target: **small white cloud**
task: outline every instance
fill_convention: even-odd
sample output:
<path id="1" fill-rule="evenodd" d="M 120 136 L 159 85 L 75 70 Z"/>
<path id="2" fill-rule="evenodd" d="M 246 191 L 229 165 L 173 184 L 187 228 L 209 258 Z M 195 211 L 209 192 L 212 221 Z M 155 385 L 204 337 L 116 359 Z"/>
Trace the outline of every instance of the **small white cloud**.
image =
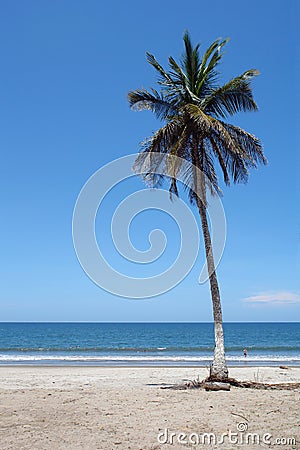
<path id="1" fill-rule="evenodd" d="M 290 292 L 277 292 L 275 293 L 267 293 L 248 297 L 243 299 L 243 302 L 248 303 L 254 305 L 273 305 L 280 304 L 278 305 L 300 303 L 300 295 Z"/>

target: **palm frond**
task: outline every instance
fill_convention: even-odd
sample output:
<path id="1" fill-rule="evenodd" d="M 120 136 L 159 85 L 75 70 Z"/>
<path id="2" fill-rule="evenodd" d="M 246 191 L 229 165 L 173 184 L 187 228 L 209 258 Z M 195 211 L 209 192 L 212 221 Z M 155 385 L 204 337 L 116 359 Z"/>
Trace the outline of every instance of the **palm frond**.
<path id="1" fill-rule="evenodd" d="M 255 111 L 258 109 L 256 103 L 253 98 L 252 90 L 250 84 L 251 79 L 259 74 L 259 72 L 253 69 L 247 71 L 238 77 L 234 78 L 224 85 L 212 91 L 209 95 L 204 98 L 201 107 L 207 112 L 215 116 L 224 117 L 228 115 L 232 115 L 240 111 Z"/>
<path id="2" fill-rule="evenodd" d="M 170 153 L 172 149 L 179 145 L 183 133 L 185 129 L 185 126 L 176 116 L 172 121 L 168 122 L 165 126 L 161 128 L 149 138 L 142 142 L 140 146 L 142 151 L 136 159 L 133 169 L 135 173 L 139 173 L 141 175 L 148 186 L 155 187 L 159 186 L 162 182 L 163 178 L 166 176 L 174 177 L 175 173 L 167 167 L 167 158 L 165 158 L 166 154 Z"/>
<path id="3" fill-rule="evenodd" d="M 223 194 L 219 186 L 218 177 L 215 168 L 214 161 L 210 152 L 209 149 L 208 141 L 204 139 L 202 142 L 202 146 L 203 158 L 202 162 L 203 166 L 202 169 L 205 176 L 206 187 L 210 190 L 211 195 L 219 194 L 219 195 Z"/>
<path id="4" fill-rule="evenodd" d="M 199 71 L 200 65 L 199 51 L 200 44 L 198 44 L 193 48 L 190 37 L 188 32 L 186 31 L 183 38 L 185 47 L 185 52 L 182 59 L 182 65 L 185 70 L 187 77 L 189 81 L 189 88 L 194 94 L 195 92 L 197 77 Z"/>
<path id="5" fill-rule="evenodd" d="M 192 91 L 190 88 L 190 82 L 189 77 L 185 74 L 181 68 L 172 57 L 169 57 L 169 62 L 170 66 L 173 71 L 172 75 L 173 75 L 174 78 L 178 80 L 178 85 L 182 86 L 184 95 L 185 102 L 193 102 L 198 103 L 199 99 L 198 98 Z"/>
<path id="6" fill-rule="evenodd" d="M 247 156 L 246 152 L 236 139 L 224 125 L 224 123 L 216 119 L 211 117 L 210 119 L 212 124 L 212 128 L 211 128 L 209 136 L 212 136 L 216 141 L 221 143 L 229 154 L 229 155 L 233 154 L 238 157 L 243 158 Z M 249 160 L 250 163 L 251 156 Z"/>
<path id="7" fill-rule="evenodd" d="M 184 116 L 187 116 L 187 120 L 191 120 L 201 133 L 203 136 L 203 134 L 207 134 L 210 132 L 212 125 L 212 118 L 210 117 L 201 110 L 197 105 L 193 104 L 188 104 L 183 107 L 180 110 Z"/>
<path id="8" fill-rule="evenodd" d="M 216 154 L 221 167 L 225 183 L 229 185 L 229 178 L 231 177 L 234 183 L 246 183 L 248 179 L 249 174 L 248 170 L 247 165 L 244 158 L 240 153 L 232 151 L 231 147 L 228 147 L 224 141 L 220 140 L 218 136 L 212 135 L 210 137 L 214 151 L 215 155 Z M 225 181 L 226 176 L 227 182 Z"/>
<path id="9" fill-rule="evenodd" d="M 224 54 L 220 52 L 223 47 L 230 39 L 221 40 L 220 38 L 213 42 L 207 50 L 204 55 L 201 62 L 197 76 L 196 85 L 196 93 L 198 97 L 202 97 L 206 95 L 210 90 L 214 81 L 218 75 L 218 72 L 216 71 L 216 67 Z"/>
<path id="10" fill-rule="evenodd" d="M 198 132 L 199 141 L 204 137 L 208 137 L 212 135 L 217 137 L 231 152 L 238 154 L 243 155 L 243 149 L 240 147 L 238 142 L 233 138 L 228 130 L 224 127 L 222 122 L 206 114 L 197 105 L 189 104 L 182 108 L 183 111 L 188 114 L 189 118 L 193 121 L 194 125 L 194 133 Z"/>
<path id="11" fill-rule="evenodd" d="M 179 197 L 178 189 L 177 184 L 177 179 L 172 177 L 169 189 L 170 196 L 170 200 L 172 200 L 174 194 L 177 197 Z"/>
<path id="12" fill-rule="evenodd" d="M 149 110 L 155 113 L 155 115 L 159 118 L 165 119 L 170 115 L 176 114 L 176 107 L 169 101 L 164 98 L 163 94 L 159 94 L 155 89 L 151 89 L 152 92 L 150 92 L 145 89 L 136 89 L 138 90 L 128 92 L 128 98 L 129 104 L 132 109 L 136 111 L 145 110 Z"/>
<path id="13" fill-rule="evenodd" d="M 160 174 L 164 165 L 165 154 L 157 152 L 150 152 L 146 150 L 140 152 L 135 161 L 133 167 L 133 172 L 137 175 L 141 176 L 147 187 L 151 188 L 160 186 L 165 178 Z"/>
<path id="14" fill-rule="evenodd" d="M 207 139 L 210 141 L 211 148 L 219 163 L 223 174 L 223 178 L 226 185 L 229 186 L 230 184 L 230 178 L 228 173 L 227 166 L 228 157 L 226 154 L 225 159 L 221 152 L 219 147 L 211 136 Z"/>
<path id="15" fill-rule="evenodd" d="M 263 148 L 261 143 L 259 139 L 255 136 L 238 127 L 222 122 L 223 126 L 238 143 L 240 147 L 244 149 L 246 154 L 250 157 L 252 162 L 259 163 L 266 165 L 268 161 L 267 160 L 263 152 Z"/>
<path id="16" fill-rule="evenodd" d="M 146 52 L 147 62 L 154 67 L 155 70 L 160 74 L 161 78 L 162 81 L 166 81 L 171 84 L 173 84 L 173 81 L 169 75 L 158 62 L 155 57 L 155 56 L 151 54 L 148 52 Z"/>

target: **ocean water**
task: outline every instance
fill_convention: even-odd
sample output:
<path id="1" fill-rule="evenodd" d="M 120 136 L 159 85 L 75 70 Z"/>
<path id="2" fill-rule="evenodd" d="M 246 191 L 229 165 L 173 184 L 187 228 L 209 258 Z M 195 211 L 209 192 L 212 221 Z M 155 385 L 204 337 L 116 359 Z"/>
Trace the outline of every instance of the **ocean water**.
<path id="1" fill-rule="evenodd" d="M 214 347 L 213 324 L 207 323 L 0 323 L 0 365 L 8 364 L 87 365 L 169 365 L 205 366 L 211 363 Z M 272 365 L 285 364 L 300 365 L 300 323 L 224 323 L 226 353 L 228 365 Z M 243 352 L 244 347 L 248 349 L 248 357 L 244 359 Z"/>

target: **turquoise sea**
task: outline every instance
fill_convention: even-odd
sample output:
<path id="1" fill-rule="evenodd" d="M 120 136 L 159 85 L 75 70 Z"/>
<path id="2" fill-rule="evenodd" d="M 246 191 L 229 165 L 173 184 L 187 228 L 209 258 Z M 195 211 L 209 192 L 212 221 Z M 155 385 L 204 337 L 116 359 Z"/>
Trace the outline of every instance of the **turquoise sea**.
<path id="1" fill-rule="evenodd" d="M 184 365 L 206 366 L 211 362 L 214 344 L 213 337 L 213 325 L 209 323 L 0 323 L 0 365 L 40 364 L 57 365 Z M 226 352 L 228 365 L 274 365 L 283 364 L 300 365 L 300 323 L 224 323 Z M 244 347 L 248 349 L 248 357 L 244 359 L 243 352 Z"/>

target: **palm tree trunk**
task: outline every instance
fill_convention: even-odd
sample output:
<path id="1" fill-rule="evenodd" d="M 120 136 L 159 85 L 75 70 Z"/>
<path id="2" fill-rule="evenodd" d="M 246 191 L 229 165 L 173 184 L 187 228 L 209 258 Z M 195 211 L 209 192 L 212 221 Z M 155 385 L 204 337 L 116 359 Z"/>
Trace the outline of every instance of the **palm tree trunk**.
<path id="1" fill-rule="evenodd" d="M 216 380 L 224 380 L 228 378 L 228 371 L 225 358 L 224 338 L 222 318 L 222 312 L 219 288 L 215 268 L 214 259 L 212 251 L 211 239 L 207 219 L 206 208 L 202 201 L 197 201 L 200 216 L 202 225 L 202 229 L 204 240 L 206 257 L 209 276 L 211 296 L 213 307 L 214 329 L 215 343 L 213 363 L 210 368 L 210 378 Z"/>
<path id="2" fill-rule="evenodd" d="M 193 149 L 192 156 L 192 161 L 195 166 L 200 169 L 200 173 L 194 169 L 194 184 L 196 191 L 196 200 L 201 220 L 205 249 L 207 265 L 209 277 L 211 296 L 213 308 L 214 328 L 215 345 L 213 362 L 210 368 L 210 380 L 226 380 L 228 377 L 228 371 L 225 356 L 224 338 L 222 316 L 222 310 L 218 282 L 215 267 L 213 252 L 210 233 L 207 218 L 207 212 L 206 207 L 207 203 L 206 196 L 206 185 L 203 172 L 203 163 L 200 158 L 197 143 L 197 139 L 194 136 L 192 144 Z M 204 155 L 201 151 L 200 154 Z"/>

